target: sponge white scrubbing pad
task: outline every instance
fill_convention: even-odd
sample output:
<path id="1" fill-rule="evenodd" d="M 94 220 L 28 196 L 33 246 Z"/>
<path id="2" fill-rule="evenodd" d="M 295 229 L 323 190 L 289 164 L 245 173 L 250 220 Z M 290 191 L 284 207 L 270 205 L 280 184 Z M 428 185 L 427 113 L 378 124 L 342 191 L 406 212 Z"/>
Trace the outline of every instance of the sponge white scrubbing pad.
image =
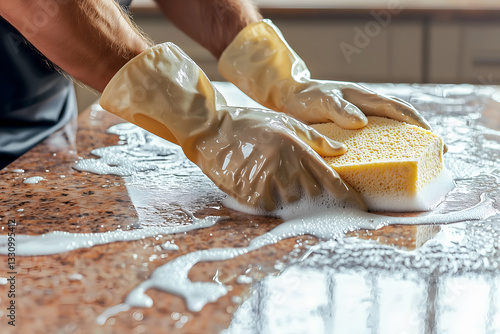
<path id="1" fill-rule="evenodd" d="M 370 210 L 385 211 L 425 211 L 434 208 L 454 186 L 451 176 L 443 167 L 443 141 L 441 137 L 425 129 L 387 118 L 370 116 L 366 127 L 358 130 L 343 129 L 333 123 L 316 124 L 312 127 L 334 140 L 344 143 L 349 150 L 343 155 L 336 157 L 325 157 L 326 161 L 337 171 L 344 181 L 348 183 L 361 194 Z"/>

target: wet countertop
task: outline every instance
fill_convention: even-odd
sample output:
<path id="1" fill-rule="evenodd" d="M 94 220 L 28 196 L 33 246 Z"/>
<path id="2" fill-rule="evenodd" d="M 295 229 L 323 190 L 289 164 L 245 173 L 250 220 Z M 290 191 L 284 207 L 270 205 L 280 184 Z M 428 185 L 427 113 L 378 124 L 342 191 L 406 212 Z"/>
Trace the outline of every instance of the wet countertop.
<path id="1" fill-rule="evenodd" d="M 407 293 L 413 296 L 406 304 L 419 310 L 411 320 L 417 324 L 400 325 L 412 332 L 443 332 L 442 320 L 448 309 L 437 302 L 446 296 L 447 286 L 441 278 L 467 274 L 466 281 L 486 283 L 484 300 L 479 298 L 476 305 L 487 309 L 483 332 L 488 333 L 500 328 L 499 298 L 496 286 L 500 284 L 497 221 L 490 220 L 448 227 L 446 234 L 481 235 L 487 232 L 492 239 L 485 249 L 465 237 L 454 242 L 461 247 L 459 253 L 438 248 L 425 249 L 427 241 L 444 230 L 438 226 L 390 226 L 374 231 L 357 231 L 348 233 L 345 244 L 334 240 L 322 246 L 315 237 L 306 236 L 291 238 L 230 260 L 196 264 L 189 274 L 190 280 L 222 282 L 231 287 L 229 293 L 197 312 L 189 311 L 180 297 L 153 289 L 148 291 L 154 302 L 151 308 L 133 308 L 113 316 L 102 325 L 96 323 L 96 317 L 110 307 L 122 303 L 131 290 L 150 276 L 157 267 L 192 251 L 218 247 L 241 247 L 247 245 L 249 241 L 282 223 L 280 219 L 248 215 L 225 208 L 221 203 L 222 193 L 207 181 L 184 183 L 178 195 L 175 185 L 155 184 L 146 171 L 141 176 L 151 188 L 139 189 L 136 179 L 78 171 L 72 168 L 79 160 L 96 158 L 90 153 L 92 149 L 124 144 L 124 138 L 105 132 L 109 127 L 124 121 L 95 105 L 81 114 L 78 119 L 58 131 L 0 172 L 0 235 L 8 234 L 8 222 L 16 221 L 15 234 L 37 235 L 55 231 L 99 233 L 119 229 L 129 230 L 144 226 L 174 226 L 191 224 L 190 212 L 199 219 L 208 216 L 226 217 L 214 226 L 184 233 L 151 237 L 136 241 L 118 242 L 44 256 L 15 256 L 15 282 L 16 327 L 9 326 L 6 308 L 12 298 L 8 297 L 9 284 L 0 284 L 0 333 L 219 333 L 228 327 L 238 307 L 242 305 L 234 323 L 235 332 L 277 333 L 294 324 L 286 316 L 301 314 L 300 323 L 310 330 L 320 321 L 323 329 L 336 328 L 339 333 L 378 329 L 382 332 L 391 332 L 386 325 L 399 310 L 387 311 L 387 295 L 381 282 L 395 286 L 399 300 Z M 462 190 L 480 183 L 480 188 L 498 201 L 498 156 L 500 152 L 500 104 L 496 87 L 452 86 L 371 85 L 376 89 L 393 93 L 415 104 L 445 138 L 450 148 L 448 166 L 460 183 L 456 195 L 449 201 L 448 209 L 460 209 L 479 200 L 476 193 Z M 472 302 L 456 287 L 469 287 L 461 280 L 452 282 L 453 300 L 444 300 L 455 305 Z M 0 278 L 8 278 L 7 256 L 0 255 Z M 480 162 L 464 152 L 481 152 L 483 146 L 487 157 Z M 39 175 L 45 179 L 35 184 L 22 183 L 25 179 Z M 175 243 L 179 250 L 165 250 L 160 246 L 168 241 Z M 237 281 L 242 274 L 252 278 L 255 283 Z M 291 298 L 279 288 L 298 293 Z M 311 301 L 311 294 L 328 299 Z M 455 272 L 444 264 L 455 262 Z M 170 178 L 182 177 L 182 168 Z M 296 310 L 297 304 L 313 312 Z M 341 315 L 346 323 L 340 327 L 338 320 Z M 368 262 L 371 255 L 382 256 Z M 471 142 L 478 147 L 466 147 Z"/>

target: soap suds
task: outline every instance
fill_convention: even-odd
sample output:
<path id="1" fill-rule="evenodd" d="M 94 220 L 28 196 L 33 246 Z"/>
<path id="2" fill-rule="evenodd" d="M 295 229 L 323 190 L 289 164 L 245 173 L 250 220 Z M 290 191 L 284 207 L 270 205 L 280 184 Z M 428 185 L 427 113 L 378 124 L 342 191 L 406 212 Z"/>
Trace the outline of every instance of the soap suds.
<path id="1" fill-rule="evenodd" d="M 16 255 L 27 256 L 57 254 L 83 248 L 88 248 L 99 245 L 122 241 L 134 241 L 156 236 L 181 233 L 212 226 L 216 224 L 221 217 L 208 216 L 202 219 L 194 218 L 192 224 L 167 227 L 149 227 L 123 231 L 119 229 L 112 231 L 100 233 L 73 233 L 56 231 L 40 235 L 16 235 Z M 8 235 L 0 235 L 0 254 L 7 254 Z"/>
<path id="2" fill-rule="evenodd" d="M 363 198 L 369 208 L 379 208 L 379 211 L 390 211 L 394 212 L 409 211 L 429 211 L 434 209 L 437 205 L 443 201 L 446 196 L 455 186 L 451 173 L 445 168 L 434 179 L 420 189 L 415 196 L 396 196 L 386 195 L 378 196 L 364 195 Z"/>
<path id="3" fill-rule="evenodd" d="M 100 325 L 104 325 L 106 323 L 107 319 L 119 313 L 128 311 L 130 308 L 130 306 L 126 304 L 120 304 L 113 307 L 107 309 L 100 315 L 96 318 L 96 323 Z"/>
<path id="4" fill-rule="evenodd" d="M 241 275 L 236 278 L 236 283 L 239 284 L 251 284 L 253 282 L 253 278 L 245 275 Z"/>
<path id="5" fill-rule="evenodd" d="M 168 241 L 161 245 L 161 248 L 164 250 L 171 251 L 175 251 L 179 250 L 179 246 L 177 245 L 172 241 Z"/>
<path id="6" fill-rule="evenodd" d="M 231 301 L 235 304 L 240 304 L 242 301 L 242 297 L 238 296 L 233 296 L 231 299 Z"/>
<path id="7" fill-rule="evenodd" d="M 23 182 L 23 183 L 28 184 L 36 184 L 40 182 L 41 181 L 46 180 L 43 177 L 39 176 L 33 176 L 35 177 L 30 177 L 25 179 Z"/>
<path id="8" fill-rule="evenodd" d="M 456 186 L 448 170 L 443 169 L 434 180 L 420 189 L 416 196 L 400 196 L 396 197 L 388 195 L 388 196 L 373 197 L 369 195 L 364 198 L 369 207 L 379 207 L 392 208 L 394 212 L 399 212 L 398 207 L 411 208 L 411 211 L 415 210 L 426 211 L 433 209 L 444 200 L 445 196 Z M 327 208 L 339 210 L 343 209 L 344 205 L 334 198 L 327 195 L 322 195 L 309 200 L 306 196 L 299 202 L 279 208 L 272 212 L 268 212 L 262 209 L 246 206 L 239 203 L 234 199 L 230 197 L 225 198 L 223 202 L 225 206 L 237 211 L 255 215 L 265 215 L 282 217 L 285 220 L 299 215 L 308 217 L 316 214 L 318 209 L 318 204 L 323 210 Z"/>
<path id="9" fill-rule="evenodd" d="M 75 274 L 70 274 L 67 276 L 70 281 L 78 281 L 82 279 L 83 277 L 84 276 L 78 273 L 73 273 Z"/>

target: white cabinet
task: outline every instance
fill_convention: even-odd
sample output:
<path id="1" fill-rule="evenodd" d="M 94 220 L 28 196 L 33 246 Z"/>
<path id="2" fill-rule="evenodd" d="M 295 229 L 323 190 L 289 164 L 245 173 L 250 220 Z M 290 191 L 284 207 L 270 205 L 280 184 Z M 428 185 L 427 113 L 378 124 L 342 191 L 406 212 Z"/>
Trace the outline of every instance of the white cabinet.
<path id="1" fill-rule="evenodd" d="M 424 60 L 423 58 L 425 49 L 423 43 L 424 28 L 422 23 L 418 21 L 394 22 L 389 29 L 389 37 L 388 54 L 389 70 L 387 78 L 384 82 L 409 82 L 407 83 L 421 82 L 424 80 L 423 69 Z"/>
<path id="2" fill-rule="evenodd" d="M 365 21 L 337 20 L 298 20 L 285 19 L 273 21 L 281 29 L 285 37 L 292 47 L 307 64 L 313 78 L 322 79 L 365 81 L 373 81 L 385 76 L 389 71 L 388 53 L 389 49 L 389 30 L 381 29 L 379 33 L 371 37 L 365 34 L 364 29 Z"/>
<path id="3" fill-rule="evenodd" d="M 467 22 L 450 22 L 446 23 L 438 22 L 432 23 L 430 27 L 429 72 L 429 82 L 460 83 L 485 84 L 500 84 L 500 23 L 475 21 Z"/>
<path id="4" fill-rule="evenodd" d="M 427 80 L 430 82 L 441 83 L 458 83 L 460 75 L 459 72 L 461 68 L 460 63 L 460 51 L 462 46 L 461 41 L 461 28 L 460 24 L 447 22 L 446 23 L 434 22 L 429 26 L 429 40 Z"/>
<path id="5" fill-rule="evenodd" d="M 461 68 L 459 80 L 474 83 L 492 84 L 500 82 L 500 22 L 497 23 L 483 23 L 467 24 L 462 28 L 463 44 L 462 49 L 458 51 L 461 55 Z"/>

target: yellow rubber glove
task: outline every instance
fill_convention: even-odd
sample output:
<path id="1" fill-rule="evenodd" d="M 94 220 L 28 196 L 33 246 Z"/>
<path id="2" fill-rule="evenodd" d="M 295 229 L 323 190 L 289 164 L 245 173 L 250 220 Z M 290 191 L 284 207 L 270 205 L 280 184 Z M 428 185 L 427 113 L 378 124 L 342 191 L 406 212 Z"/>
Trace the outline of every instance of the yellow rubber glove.
<path id="1" fill-rule="evenodd" d="M 219 188 L 242 204 L 272 210 L 278 205 L 294 202 L 304 195 L 317 196 L 325 189 L 338 198 L 364 208 L 364 203 L 357 193 L 344 183 L 333 169 L 329 167 L 319 155 L 330 156 L 343 154 L 346 149 L 343 145 L 330 140 L 304 124 L 281 113 L 260 109 L 228 107 L 224 99 L 197 65 L 174 44 L 166 43 L 148 49 L 127 63 L 112 79 L 104 90 L 100 103 L 103 108 L 161 137 L 181 146 L 187 157 L 198 166 Z"/>
<path id="2" fill-rule="evenodd" d="M 367 120 L 365 116 L 382 116 L 420 126 L 426 129 L 430 129 L 429 125 L 413 106 L 399 99 L 383 96 L 353 83 L 345 82 L 316 80 L 310 79 L 310 73 L 305 64 L 290 47 L 277 27 L 269 20 L 264 20 L 247 26 L 240 32 L 222 54 L 219 60 L 219 70 L 226 79 L 233 83 L 249 96 L 261 104 L 273 110 L 283 112 L 307 124 L 328 122 L 333 121 L 343 128 L 356 129 L 366 126 Z"/>

